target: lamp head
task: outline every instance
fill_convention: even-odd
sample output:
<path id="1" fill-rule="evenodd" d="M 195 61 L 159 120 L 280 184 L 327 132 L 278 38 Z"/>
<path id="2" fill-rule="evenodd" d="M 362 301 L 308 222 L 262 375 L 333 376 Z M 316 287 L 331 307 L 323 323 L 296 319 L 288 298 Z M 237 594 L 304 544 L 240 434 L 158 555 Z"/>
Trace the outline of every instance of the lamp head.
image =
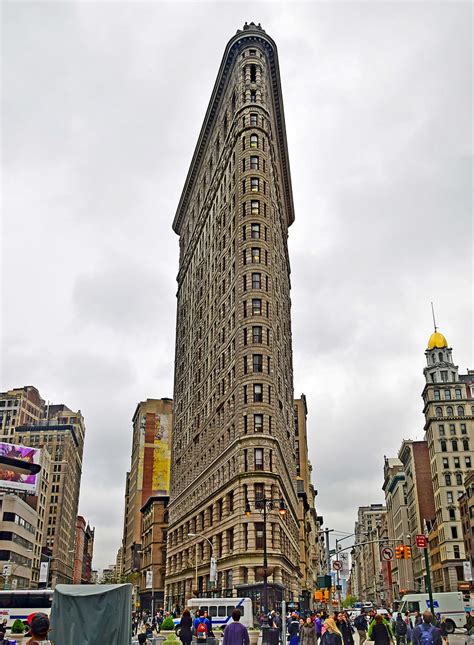
<path id="1" fill-rule="evenodd" d="M 281 516 L 283 516 L 286 514 L 287 510 L 287 508 L 285 502 L 283 498 L 280 499 L 279 507 L 278 511 Z"/>
<path id="2" fill-rule="evenodd" d="M 246 516 L 250 516 L 251 514 L 251 509 L 249 501 L 247 500 L 245 504 L 245 514 Z"/>

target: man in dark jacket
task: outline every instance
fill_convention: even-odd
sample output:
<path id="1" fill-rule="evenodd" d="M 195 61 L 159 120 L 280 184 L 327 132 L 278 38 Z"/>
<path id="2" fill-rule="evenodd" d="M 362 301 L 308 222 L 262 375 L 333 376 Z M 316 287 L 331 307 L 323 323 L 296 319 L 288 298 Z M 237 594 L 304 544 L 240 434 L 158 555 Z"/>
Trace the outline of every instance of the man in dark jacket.
<path id="1" fill-rule="evenodd" d="M 368 624 L 365 610 L 361 608 L 360 614 L 356 618 L 354 622 L 354 626 L 357 630 L 359 637 L 359 645 L 363 645 L 367 637 Z"/>

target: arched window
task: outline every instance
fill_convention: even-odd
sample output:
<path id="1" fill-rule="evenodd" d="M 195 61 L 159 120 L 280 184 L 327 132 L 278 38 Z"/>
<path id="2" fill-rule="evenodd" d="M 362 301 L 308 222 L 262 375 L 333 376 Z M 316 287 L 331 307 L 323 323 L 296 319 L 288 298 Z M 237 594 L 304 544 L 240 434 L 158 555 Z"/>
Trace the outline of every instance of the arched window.
<path id="1" fill-rule="evenodd" d="M 441 417 L 443 416 L 442 409 L 440 406 L 437 406 L 435 412 L 436 410 L 436 415 L 437 417 Z"/>
<path id="2" fill-rule="evenodd" d="M 453 452 L 457 452 L 458 450 L 458 445 L 457 440 L 453 440 L 455 441 L 452 441 L 452 450 Z"/>
<path id="3" fill-rule="evenodd" d="M 441 450 L 443 452 L 447 452 L 447 447 L 446 440 L 445 442 L 444 440 L 440 442 Z"/>
<path id="4" fill-rule="evenodd" d="M 463 450 L 468 451 L 469 451 L 469 441 L 466 439 L 464 439 L 463 442 Z"/>
<path id="5" fill-rule="evenodd" d="M 462 406 L 457 406 L 457 415 L 460 416 L 464 416 L 464 407 Z"/>
<path id="6" fill-rule="evenodd" d="M 443 354 L 440 352 L 438 355 L 439 362 L 442 362 L 443 360 Z"/>
<path id="7" fill-rule="evenodd" d="M 448 406 L 446 410 L 447 410 L 447 415 L 449 416 L 453 416 L 453 410 L 452 406 Z"/>
<path id="8" fill-rule="evenodd" d="M 436 360 L 435 354 L 432 354 L 432 363 L 435 364 Z"/>
<path id="9" fill-rule="evenodd" d="M 250 81 L 252 82 L 256 82 L 257 78 L 256 80 L 257 67 L 255 64 L 251 64 L 253 65 L 250 65 Z"/>

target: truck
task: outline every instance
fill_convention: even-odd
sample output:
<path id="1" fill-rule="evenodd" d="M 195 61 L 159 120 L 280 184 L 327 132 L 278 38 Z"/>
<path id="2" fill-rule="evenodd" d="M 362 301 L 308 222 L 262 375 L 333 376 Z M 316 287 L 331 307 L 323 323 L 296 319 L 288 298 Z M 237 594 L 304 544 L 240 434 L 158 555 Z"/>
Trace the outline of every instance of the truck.
<path id="1" fill-rule="evenodd" d="M 464 627 L 466 621 L 463 594 L 460 592 L 449 592 L 437 593 L 433 593 L 434 614 L 446 619 L 446 628 L 448 633 L 454 633 L 455 629 Z M 411 593 L 403 596 L 399 610 L 403 617 L 407 611 L 413 616 L 416 612 L 422 613 L 426 610 L 430 610 L 429 594 L 425 593 Z"/>

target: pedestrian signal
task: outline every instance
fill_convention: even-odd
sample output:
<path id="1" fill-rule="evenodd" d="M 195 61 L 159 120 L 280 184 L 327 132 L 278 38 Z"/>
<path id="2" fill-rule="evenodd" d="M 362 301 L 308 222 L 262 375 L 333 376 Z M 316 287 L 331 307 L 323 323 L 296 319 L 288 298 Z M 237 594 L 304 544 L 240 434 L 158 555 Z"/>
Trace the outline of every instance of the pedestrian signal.
<path id="1" fill-rule="evenodd" d="M 404 558 L 406 559 L 410 559 L 411 557 L 411 547 L 409 546 L 404 546 Z"/>

